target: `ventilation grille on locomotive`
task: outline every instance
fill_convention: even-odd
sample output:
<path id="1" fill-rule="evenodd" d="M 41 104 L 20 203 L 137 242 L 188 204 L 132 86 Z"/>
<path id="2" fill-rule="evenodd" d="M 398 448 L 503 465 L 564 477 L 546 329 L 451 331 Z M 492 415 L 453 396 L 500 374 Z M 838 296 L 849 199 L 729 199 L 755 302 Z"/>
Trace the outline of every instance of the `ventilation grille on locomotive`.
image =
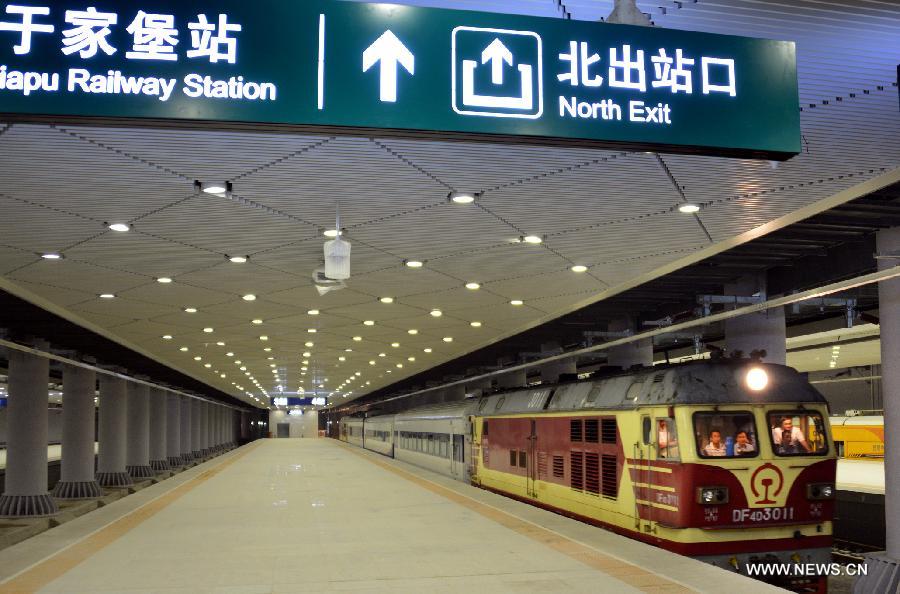
<path id="1" fill-rule="evenodd" d="M 617 498 L 618 485 L 617 484 L 617 457 L 609 455 L 602 455 L 602 496 L 614 499 Z"/>
<path id="2" fill-rule="evenodd" d="M 584 486 L 583 475 L 583 452 L 573 452 L 571 454 L 571 487 L 576 490 L 582 491 Z"/>
<path id="3" fill-rule="evenodd" d="M 602 443 L 607 444 L 613 444 L 617 443 L 617 423 L 615 417 L 610 419 L 603 419 L 601 425 L 601 433 Z"/>

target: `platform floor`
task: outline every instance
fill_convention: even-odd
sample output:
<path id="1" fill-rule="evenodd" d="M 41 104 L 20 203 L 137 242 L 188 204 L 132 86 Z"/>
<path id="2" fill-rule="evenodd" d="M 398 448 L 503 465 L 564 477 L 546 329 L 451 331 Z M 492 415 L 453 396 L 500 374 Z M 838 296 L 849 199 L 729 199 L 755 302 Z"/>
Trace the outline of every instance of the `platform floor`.
<path id="1" fill-rule="evenodd" d="M 774 588 L 443 477 L 327 439 L 262 440 L 224 455 L 15 546 L 0 552 L 0 594 L 111 594 L 271 594 L 332 591 L 441 593 L 446 592 L 599 592 L 622 593 L 726 592 L 730 594 L 780 592 Z"/>

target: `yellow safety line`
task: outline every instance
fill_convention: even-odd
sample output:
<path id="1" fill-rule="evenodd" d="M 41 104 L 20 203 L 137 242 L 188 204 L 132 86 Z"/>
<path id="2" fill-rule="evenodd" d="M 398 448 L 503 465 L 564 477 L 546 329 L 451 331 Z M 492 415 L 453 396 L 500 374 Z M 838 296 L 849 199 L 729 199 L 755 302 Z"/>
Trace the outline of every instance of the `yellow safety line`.
<path id="1" fill-rule="evenodd" d="M 238 450 L 234 455 L 176 487 L 90 534 L 79 541 L 59 551 L 4 581 L 0 586 L 0 594 L 34 594 L 49 584 L 88 559 L 167 507 L 189 492 L 218 474 L 255 448 L 259 441 Z"/>
<path id="2" fill-rule="evenodd" d="M 360 457 L 405 479 L 433 493 L 440 495 L 481 515 L 505 527 L 544 545 L 575 560 L 646 593 L 675 593 L 682 594 L 696 592 L 681 584 L 622 560 L 602 553 L 593 548 L 554 531 L 517 517 L 505 511 L 481 502 L 451 489 L 423 478 L 394 465 L 377 459 L 374 454 L 365 453 L 338 441 L 341 446 Z"/>

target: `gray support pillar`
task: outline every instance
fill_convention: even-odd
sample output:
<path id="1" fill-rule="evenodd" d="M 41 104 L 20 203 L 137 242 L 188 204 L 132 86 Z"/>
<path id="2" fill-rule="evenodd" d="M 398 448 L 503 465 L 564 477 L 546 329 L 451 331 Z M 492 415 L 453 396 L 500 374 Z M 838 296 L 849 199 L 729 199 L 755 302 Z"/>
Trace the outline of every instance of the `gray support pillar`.
<path id="1" fill-rule="evenodd" d="M 867 576 L 858 578 L 854 586 L 854 594 L 868 594 L 874 592 L 900 592 L 900 279 L 896 278 L 879 284 L 879 310 L 881 341 L 883 402 L 884 409 L 885 471 L 885 512 L 886 552 L 866 555 Z M 884 255 L 900 255 L 900 227 L 880 231 L 877 236 L 877 253 Z M 899 261 L 893 257 L 878 260 L 879 269 L 887 269 L 898 265 Z"/>
<path id="2" fill-rule="evenodd" d="M 240 430 L 239 441 L 244 442 L 248 441 L 250 437 L 250 417 L 249 413 L 245 411 L 240 411 Z"/>
<path id="3" fill-rule="evenodd" d="M 200 411 L 200 441 L 201 449 L 204 458 L 209 458 L 212 453 L 210 448 L 209 429 L 210 405 L 206 402 L 201 402 Z"/>
<path id="4" fill-rule="evenodd" d="M 193 398 L 191 401 L 191 437 L 192 451 L 194 460 L 200 461 L 206 457 L 203 444 L 203 436 L 202 409 L 205 404 L 201 401 Z"/>
<path id="5" fill-rule="evenodd" d="M 168 471 L 169 467 L 167 459 L 167 395 L 164 390 L 157 388 L 149 388 L 149 455 L 151 468 L 157 473 Z"/>
<path id="6" fill-rule="evenodd" d="M 755 350 L 766 350 L 766 355 L 763 362 L 786 365 L 786 322 L 783 308 L 774 308 L 763 312 L 753 313 L 725 321 L 725 350 L 728 355 L 740 350 L 746 358 Z M 766 299 L 765 279 L 746 278 L 734 284 L 725 286 L 725 294 L 744 297 L 759 294 Z"/>
<path id="7" fill-rule="evenodd" d="M 204 419 L 205 419 L 205 446 L 208 456 L 215 456 L 217 453 L 214 446 L 214 426 L 215 406 L 210 403 L 206 403 L 205 406 L 206 411 Z"/>
<path id="8" fill-rule="evenodd" d="M 193 399 L 181 395 L 178 399 L 181 411 L 180 418 L 181 429 L 180 444 L 180 455 L 185 464 L 188 464 L 194 460 L 193 450 L 192 429 L 193 425 L 192 420 L 192 413 L 193 409 L 192 404 Z"/>
<path id="9" fill-rule="evenodd" d="M 636 366 L 648 367 L 653 365 L 653 346 L 652 339 L 643 339 L 634 342 L 614 347 L 607 352 L 607 365 L 624 369 L 629 369 Z M 635 330 L 634 320 L 629 319 L 622 319 L 611 322 L 608 327 L 608 331 L 612 333 L 622 333 Z"/>
<path id="10" fill-rule="evenodd" d="M 102 487 L 119 488 L 130 486 L 133 482 L 126 469 L 127 433 L 127 408 L 126 381 L 120 378 L 103 375 L 100 381 L 99 426 L 99 447 L 97 481 Z"/>
<path id="11" fill-rule="evenodd" d="M 127 429 L 126 468 L 132 479 L 140 480 L 152 478 L 155 473 L 150 465 L 149 450 L 149 387 L 142 384 L 128 383 Z"/>
<path id="12" fill-rule="evenodd" d="M 224 407 L 220 406 L 216 406 L 215 409 L 216 413 L 215 418 L 215 445 L 219 452 L 225 451 L 226 447 L 224 437 Z"/>
<path id="13" fill-rule="evenodd" d="M 44 517 L 58 513 L 57 505 L 48 492 L 47 452 L 48 430 L 48 391 L 49 363 L 48 359 L 12 349 L 9 353 L 7 427 L 7 465 L 5 475 L 5 492 L 0 498 L 0 517 L 16 518 L 21 517 Z M 36 348 L 45 349 L 47 344 L 38 344 Z"/>
<path id="14" fill-rule="evenodd" d="M 178 395 L 167 392 L 164 395 L 166 406 L 166 457 L 170 468 L 178 468 L 184 465 L 183 459 L 181 457 L 181 434 L 182 430 L 181 421 L 181 403 Z"/>
<path id="15" fill-rule="evenodd" d="M 103 494 L 100 486 L 95 478 L 95 456 L 94 447 L 95 425 L 95 405 L 96 375 L 94 371 L 78 367 L 66 365 L 63 369 L 63 388 L 61 477 L 54 489 L 53 494 L 56 498 L 73 500 L 98 498 Z"/>

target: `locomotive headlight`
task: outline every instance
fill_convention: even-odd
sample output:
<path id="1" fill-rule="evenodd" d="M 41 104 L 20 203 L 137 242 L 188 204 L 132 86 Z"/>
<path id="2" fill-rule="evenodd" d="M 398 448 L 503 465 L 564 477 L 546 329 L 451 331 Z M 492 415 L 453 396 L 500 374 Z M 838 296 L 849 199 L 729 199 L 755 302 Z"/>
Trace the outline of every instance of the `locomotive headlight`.
<path id="1" fill-rule="evenodd" d="M 814 483 L 807 485 L 807 495 L 808 499 L 819 500 L 824 500 L 833 499 L 835 495 L 835 486 L 831 483 Z"/>
<path id="2" fill-rule="evenodd" d="M 750 390 L 759 392 L 765 389 L 769 382 L 768 372 L 761 368 L 756 367 L 751 369 L 746 376 L 746 382 L 747 386 Z"/>
<path id="3" fill-rule="evenodd" d="M 725 487 L 699 487 L 697 490 L 697 503 L 704 505 L 719 505 L 728 503 L 729 499 L 729 490 Z"/>

